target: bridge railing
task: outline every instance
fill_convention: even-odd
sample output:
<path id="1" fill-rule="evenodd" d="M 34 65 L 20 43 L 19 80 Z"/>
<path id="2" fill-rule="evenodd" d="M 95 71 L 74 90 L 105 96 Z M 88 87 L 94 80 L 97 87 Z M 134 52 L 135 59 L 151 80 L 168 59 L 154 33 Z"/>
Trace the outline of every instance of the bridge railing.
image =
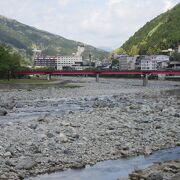
<path id="1" fill-rule="evenodd" d="M 53 75 L 58 74 L 70 75 L 83 74 L 102 74 L 106 75 L 111 74 L 150 74 L 154 75 L 161 74 L 180 74 L 180 69 L 168 69 L 150 70 L 113 70 L 109 69 L 107 70 L 81 70 L 83 71 L 77 70 L 58 70 L 54 71 L 48 70 L 39 70 L 21 71 L 15 73 L 17 74 L 21 74 L 28 75 L 35 74 L 44 75 L 49 74 Z"/>

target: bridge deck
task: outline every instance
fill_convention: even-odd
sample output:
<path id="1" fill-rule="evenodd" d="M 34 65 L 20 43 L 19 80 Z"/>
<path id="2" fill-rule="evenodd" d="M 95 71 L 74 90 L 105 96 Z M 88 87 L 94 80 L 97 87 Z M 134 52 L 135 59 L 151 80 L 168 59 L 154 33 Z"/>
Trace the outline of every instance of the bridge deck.
<path id="1" fill-rule="evenodd" d="M 156 75 L 160 74 L 173 75 L 180 75 L 180 70 L 173 70 L 169 71 L 165 70 L 159 70 L 157 71 L 51 71 L 30 71 L 18 72 L 15 74 L 26 75 L 31 75 L 35 74 L 44 75 L 76 75 L 98 75 L 96 74 L 103 75 L 133 75 L 137 74 L 142 75 L 149 74 Z"/>

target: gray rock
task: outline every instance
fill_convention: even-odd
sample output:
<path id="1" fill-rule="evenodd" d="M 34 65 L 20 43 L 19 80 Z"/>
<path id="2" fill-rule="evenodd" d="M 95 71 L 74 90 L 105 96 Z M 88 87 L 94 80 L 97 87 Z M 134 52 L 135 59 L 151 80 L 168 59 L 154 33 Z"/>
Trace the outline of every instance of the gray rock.
<path id="1" fill-rule="evenodd" d="M 41 114 L 37 119 L 37 121 L 42 122 L 40 121 L 45 121 L 48 115 L 46 112 L 45 114 Z"/>
<path id="2" fill-rule="evenodd" d="M 67 127 L 65 130 L 65 134 L 70 137 L 77 138 L 79 138 L 79 136 L 76 131 L 75 128 L 71 127 Z"/>
<path id="3" fill-rule="evenodd" d="M 179 172 L 174 176 L 173 176 L 171 180 L 179 180 L 180 178 L 180 172 Z"/>
<path id="4" fill-rule="evenodd" d="M 122 157 L 126 158 L 124 157 L 128 157 L 129 153 L 129 152 L 125 150 L 121 150 L 120 153 L 122 156 Z"/>
<path id="5" fill-rule="evenodd" d="M 19 149 L 17 150 L 16 146 L 11 145 L 6 148 L 6 152 L 10 152 L 13 156 L 17 151 L 21 150 Z"/>
<path id="6" fill-rule="evenodd" d="M 47 140 L 47 135 L 45 134 L 38 134 L 38 137 L 41 138 L 41 139 L 43 142 L 46 138 Z"/>
<path id="7" fill-rule="evenodd" d="M 174 115 L 176 114 L 176 110 L 172 107 L 167 107 L 169 108 L 165 108 L 161 111 L 165 114 Z"/>
<path id="8" fill-rule="evenodd" d="M 163 176 L 159 173 L 151 173 L 147 178 L 147 180 L 163 180 Z"/>
<path id="9" fill-rule="evenodd" d="M 31 129 L 36 129 L 38 125 L 36 124 L 30 124 L 28 127 Z"/>
<path id="10" fill-rule="evenodd" d="M 146 105 L 142 105 L 141 110 L 143 112 L 148 112 L 152 111 L 150 107 L 151 106 Z"/>
<path id="11" fill-rule="evenodd" d="M 5 152 L 5 150 L 3 146 L 0 146 L 0 156 L 4 156 L 3 155 Z"/>
<path id="12" fill-rule="evenodd" d="M 175 113 L 174 116 L 175 117 L 180 118 L 180 114 L 179 113 Z"/>
<path id="13" fill-rule="evenodd" d="M 20 159 L 15 167 L 17 169 L 24 169 L 29 170 L 33 168 L 36 164 L 36 162 L 30 157 L 24 157 L 20 158 Z"/>
<path id="14" fill-rule="evenodd" d="M 11 157 L 12 153 L 11 155 L 11 152 L 6 152 L 4 155 L 4 157 Z"/>
<path id="15" fill-rule="evenodd" d="M 73 154 L 71 150 L 67 149 L 66 149 L 62 152 L 67 155 L 72 155 Z"/>
<path id="16" fill-rule="evenodd" d="M 144 154 L 147 155 L 153 154 L 152 153 L 152 151 L 150 147 L 148 146 L 146 146 L 144 150 Z"/>
<path id="17" fill-rule="evenodd" d="M 19 103 L 16 103 L 15 107 L 18 108 L 23 108 L 23 104 Z"/>
<path id="18" fill-rule="evenodd" d="M 4 109 L 0 109 L 0 116 L 6 116 L 7 115 L 7 111 Z"/>
<path id="19" fill-rule="evenodd" d="M 13 166 L 13 168 L 16 164 L 14 161 L 8 160 L 4 163 L 9 166 Z"/>
<path id="20" fill-rule="evenodd" d="M 59 138 L 61 143 L 64 143 L 68 142 L 68 139 L 66 135 L 62 133 L 60 133 Z"/>
<path id="21" fill-rule="evenodd" d="M 135 104 L 131 104 L 129 107 L 129 109 L 136 110 L 140 109 L 139 108 L 139 105 Z"/>
<path id="22" fill-rule="evenodd" d="M 9 178 L 7 176 L 3 174 L 3 175 L 0 176 L 0 179 L 3 180 L 7 180 Z"/>
<path id="23" fill-rule="evenodd" d="M 54 134 L 50 132 L 49 132 L 46 134 L 48 138 L 50 138 L 54 137 Z"/>
<path id="24" fill-rule="evenodd" d="M 37 144 L 33 144 L 33 143 L 29 146 L 29 150 L 33 152 L 34 153 L 41 153 L 41 152 L 38 145 Z"/>

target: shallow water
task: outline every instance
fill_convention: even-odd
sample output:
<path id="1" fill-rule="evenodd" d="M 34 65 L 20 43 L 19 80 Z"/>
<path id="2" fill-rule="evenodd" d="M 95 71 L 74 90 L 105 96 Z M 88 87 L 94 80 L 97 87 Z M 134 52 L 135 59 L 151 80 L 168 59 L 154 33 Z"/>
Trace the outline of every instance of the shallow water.
<path id="1" fill-rule="evenodd" d="M 180 100 L 180 89 L 173 89 L 175 90 L 170 90 L 166 92 L 168 94 L 166 95 L 172 96 L 176 96 L 178 100 L 179 98 Z"/>
<path id="2" fill-rule="evenodd" d="M 70 169 L 66 171 L 49 174 L 41 175 L 30 179 L 35 180 L 115 180 L 118 178 L 125 178 L 129 176 L 127 175 L 136 169 L 143 169 L 151 165 L 156 162 L 161 162 L 180 159 L 180 147 L 176 147 L 171 149 L 158 151 L 149 156 L 141 156 L 129 158 L 130 159 L 111 160 L 100 162 L 93 166 L 87 166 L 83 169 L 75 170 Z"/>
<path id="3" fill-rule="evenodd" d="M 0 123 L 2 123 L 8 121 L 8 122 L 13 121 L 13 122 L 18 121 L 22 121 L 20 122 L 32 120 L 38 118 L 40 115 L 45 114 L 57 117 L 67 115 L 65 114 L 72 113 L 78 111 L 89 111 L 92 107 L 93 102 L 87 102 L 80 100 L 70 100 L 66 99 L 68 100 L 56 100 L 58 101 L 49 100 L 32 104 L 26 105 L 26 102 L 23 102 L 22 105 L 24 107 L 18 108 L 17 108 L 13 111 L 9 111 L 7 115 L 0 118 Z"/>
<path id="4" fill-rule="evenodd" d="M 48 99 L 40 100 L 36 102 L 28 104 L 30 102 L 22 102 L 22 107 L 20 108 L 16 108 L 15 111 L 9 111 L 7 115 L 8 116 L 1 117 L 0 119 L 0 123 L 4 123 L 12 121 L 14 122 L 17 121 L 27 121 L 35 119 L 39 117 L 40 115 L 45 114 L 49 114 L 52 116 L 60 117 L 65 115 L 69 113 L 73 113 L 79 111 L 89 111 L 93 109 L 93 104 L 97 101 L 93 98 L 88 97 L 86 98 L 82 98 L 78 99 L 74 98 L 67 99 L 69 98 L 55 99 Z M 110 103 L 108 104 L 112 104 L 116 107 L 123 107 L 127 102 L 127 100 L 118 100 L 112 97 L 110 99 L 105 96 L 102 99 Z M 180 89 L 174 89 L 176 90 L 163 91 L 162 93 L 165 97 L 170 96 L 174 96 L 178 98 L 176 99 L 180 99 Z M 50 87 L 52 88 L 48 88 L 48 91 L 53 92 L 54 88 L 55 87 Z M 140 99 L 137 100 L 143 102 L 143 99 L 138 98 Z M 101 97 L 97 99 L 101 100 Z"/>
<path id="5" fill-rule="evenodd" d="M 60 117 L 65 115 L 69 113 L 73 113 L 79 111 L 85 111 L 83 112 L 89 111 L 93 109 L 93 106 L 96 101 L 95 98 L 89 97 L 86 97 L 82 98 L 70 98 L 50 99 L 38 100 L 33 102 L 23 101 L 20 103 L 22 107 L 17 108 L 14 110 L 9 111 L 7 115 L 0 118 L 0 123 L 12 121 L 14 122 L 17 121 L 27 121 L 35 119 L 39 117 L 40 115 L 45 114 L 57 117 Z M 102 99 L 98 97 L 98 101 L 104 100 L 107 101 L 107 105 L 111 105 L 118 106 L 118 107 L 123 106 L 123 105 L 126 101 L 123 100 L 119 102 L 117 102 L 117 100 L 113 98 L 110 101 L 109 97 L 102 97 Z"/>

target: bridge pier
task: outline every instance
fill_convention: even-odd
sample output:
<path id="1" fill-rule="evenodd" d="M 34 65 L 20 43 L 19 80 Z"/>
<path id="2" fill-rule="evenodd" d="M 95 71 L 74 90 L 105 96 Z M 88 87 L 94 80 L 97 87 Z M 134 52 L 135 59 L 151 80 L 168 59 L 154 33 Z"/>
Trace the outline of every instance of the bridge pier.
<path id="1" fill-rule="evenodd" d="M 148 76 L 149 75 L 145 74 L 143 76 L 143 86 L 146 87 L 148 83 Z"/>
<path id="2" fill-rule="evenodd" d="M 51 74 L 47 74 L 47 80 L 50 81 L 51 79 Z"/>
<path id="3" fill-rule="evenodd" d="M 96 81 L 98 84 L 99 80 L 99 74 L 96 74 Z"/>

